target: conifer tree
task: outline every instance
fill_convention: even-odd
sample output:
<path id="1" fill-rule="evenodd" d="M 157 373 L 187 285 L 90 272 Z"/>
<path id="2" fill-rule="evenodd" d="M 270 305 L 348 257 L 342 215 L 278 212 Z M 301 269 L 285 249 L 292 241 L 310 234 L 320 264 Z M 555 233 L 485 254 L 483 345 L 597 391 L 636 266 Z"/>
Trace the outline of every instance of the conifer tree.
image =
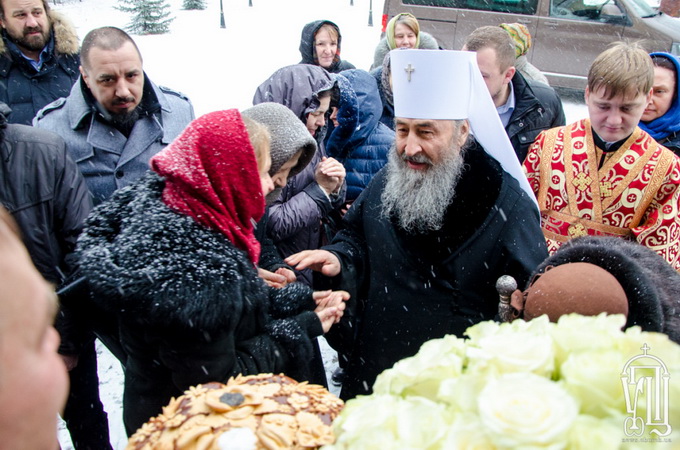
<path id="1" fill-rule="evenodd" d="M 206 4 L 204 0 L 183 0 L 183 9 L 188 10 L 205 10 L 206 8 Z"/>
<path id="2" fill-rule="evenodd" d="M 149 34 L 163 34 L 168 32 L 170 23 L 174 20 L 169 10 L 170 7 L 165 0 L 118 0 L 122 4 L 117 7 L 120 11 L 134 14 L 130 22 L 125 29 L 132 34 L 144 35 Z"/>

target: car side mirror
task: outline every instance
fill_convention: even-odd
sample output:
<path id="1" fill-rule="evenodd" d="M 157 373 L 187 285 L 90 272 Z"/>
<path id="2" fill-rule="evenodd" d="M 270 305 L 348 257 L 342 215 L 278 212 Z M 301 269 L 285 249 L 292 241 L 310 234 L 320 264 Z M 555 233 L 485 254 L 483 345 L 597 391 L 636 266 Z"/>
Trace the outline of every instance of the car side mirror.
<path id="1" fill-rule="evenodd" d="M 604 20 L 604 22 L 614 24 L 625 24 L 627 20 L 626 14 L 621 10 L 621 8 L 612 2 L 611 2 L 604 5 L 603 6 L 600 14 L 600 18 Z"/>

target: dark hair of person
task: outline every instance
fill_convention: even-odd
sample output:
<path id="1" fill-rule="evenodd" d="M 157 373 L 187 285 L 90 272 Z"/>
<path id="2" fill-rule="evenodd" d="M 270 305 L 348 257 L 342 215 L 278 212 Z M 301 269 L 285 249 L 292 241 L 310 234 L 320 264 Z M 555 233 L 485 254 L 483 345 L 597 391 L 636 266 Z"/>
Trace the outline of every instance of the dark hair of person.
<path id="1" fill-rule="evenodd" d="M 124 44 L 128 42 L 132 43 L 140 58 L 142 60 L 141 54 L 134 40 L 124 31 L 115 27 L 102 27 L 93 30 L 88 33 L 83 40 L 80 52 L 81 62 L 85 70 L 89 69 L 90 65 L 89 57 L 92 48 L 97 48 L 110 51 L 114 51 L 120 49 Z"/>

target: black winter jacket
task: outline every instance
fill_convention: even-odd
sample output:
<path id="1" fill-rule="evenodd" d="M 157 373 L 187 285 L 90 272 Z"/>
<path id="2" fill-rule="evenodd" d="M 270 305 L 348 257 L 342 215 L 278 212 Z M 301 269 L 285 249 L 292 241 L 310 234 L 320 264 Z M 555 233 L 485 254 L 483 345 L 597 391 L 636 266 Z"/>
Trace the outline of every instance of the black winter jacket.
<path id="1" fill-rule="evenodd" d="M 658 142 L 667 148 L 672 151 L 677 155 L 680 156 L 680 132 L 675 132 L 660 140 Z"/>
<path id="2" fill-rule="evenodd" d="M 12 215 L 22 231 L 22 237 L 34 264 L 40 273 L 50 282 L 60 284 L 76 265 L 73 255 L 77 238 L 91 209 L 91 198 L 84 180 L 75 163 L 69 155 L 62 139 L 56 134 L 24 125 L 9 124 L 3 132 L 4 136 L 0 150 L 0 202 Z"/>
<path id="3" fill-rule="evenodd" d="M 343 70 L 354 69 L 354 65 L 344 60 L 340 59 L 341 43 L 342 38 L 338 26 L 333 22 L 326 20 L 319 20 L 308 23 L 304 26 L 301 35 L 301 40 L 299 50 L 302 58 L 300 62 L 306 64 L 319 65 L 316 56 L 314 42 L 314 37 L 321 26 L 328 24 L 334 27 L 338 33 L 338 40 L 336 56 L 330 67 L 325 69 L 332 73 L 338 73 Z"/>
<path id="4" fill-rule="evenodd" d="M 58 286 L 76 269 L 76 258 L 74 254 L 77 238 L 92 207 L 91 197 L 86 184 L 76 164 L 70 156 L 62 139 L 54 133 L 20 124 L 4 124 L 4 115 L 0 115 L 0 202 L 12 215 L 22 233 L 22 239 L 35 266 L 45 279 Z M 89 339 L 83 318 L 73 309 L 62 305 L 56 325 L 61 337 L 60 354 L 79 354 L 82 345 Z M 0 102 L 0 112 L 8 111 L 8 107 Z"/>
<path id="5" fill-rule="evenodd" d="M 451 334 L 462 337 L 467 327 L 484 320 L 493 320 L 497 313 L 498 297 L 494 284 L 500 275 L 513 274 L 523 285 L 531 271 L 548 255 L 536 205 L 519 186 L 516 180 L 501 168 L 499 163 L 478 147 L 467 151 L 465 159 L 467 168 L 456 188 L 456 194 L 447 210 L 442 230 L 434 232 L 409 234 L 381 213 L 381 195 L 386 182 L 385 169 L 375 176 L 371 183 L 349 210 L 344 219 L 345 229 L 337 234 L 331 245 L 324 248 L 337 254 L 341 262 L 341 274 L 332 281 L 352 294 L 340 324 L 332 329 L 326 337 L 340 353 L 350 355 L 341 397 L 347 399 L 370 392 L 377 375 L 403 358 L 414 355 L 425 341 Z"/>
<path id="6" fill-rule="evenodd" d="M 65 18 L 55 11 L 49 11 L 49 15 L 52 22 L 52 38 L 48 44 L 49 55 L 41 67 L 40 71 L 36 71 L 33 67 L 21 54 L 17 46 L 8 41 L 6 31 L 2 30 L 2 38 L 0 42 L 0 101 L 10 106 L 12 113 L 8 118 L 8 122 L 30 125 L 37 112 L 43 107 L 61 97 L 68 97 L 72 86 L 78 78 L 80 61 L 79 53 L 79 42 L 75 29 Z"/>
<path id="7" fill-rule="evenodd" d="M 296 282 L 282 289 L 271 289 L 264 284 L 246 253 L 236 247 L 222 234 L 201 226 L 190 217 L 173 212 L 160 200 L 165 181 L 155 173 L 150 172 L 137 182 L 115 192 L 111 198 L 94 209 L 78 242 L 82 272 L 88 279 L 96 303 L 104 310 L 119 317 L 121 343 L 127 352 L 124 420 L 128 432 L 133 432 L 147 420 L 161 411 L 162 406 L 191 386 L 212 381 L 226 382 L 232 375 L 283 372 L 300 380 L 306 379 L 306 365 L 312 354 L 312 339 L 323 333 L 320 322 L 313 310 L 315 306 L 310 289 Z"/>
<path id="8" fill-rule="evenodd" d="M 527 80 L 517 71 L 511 81 L 513 86 L 515 98 L 515 108 L 506 127 L 506 131 L 521 165 L 526 157 L 529 147 L 541 131 L 567 124 L 560 98 L 551 87 L 539 82 Z"/>

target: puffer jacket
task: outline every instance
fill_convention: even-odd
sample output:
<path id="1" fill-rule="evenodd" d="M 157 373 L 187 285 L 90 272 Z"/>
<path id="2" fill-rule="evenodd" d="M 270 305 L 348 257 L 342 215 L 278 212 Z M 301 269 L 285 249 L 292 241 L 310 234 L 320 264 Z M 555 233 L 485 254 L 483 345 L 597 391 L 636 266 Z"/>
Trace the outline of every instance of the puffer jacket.
<path id="1" fill-rule="evenodd" d="M 161 412 L 162 406 L 191 386 L 212 381 L 226 382 L 232 375 L 282 372 L 299 379 L 306 379 L 304 363 L 293 368 L 291 361 L 302 362 L 311 359 L 313 338 L 323 333 L 320 321 L 312 310 L 315 306 L 310 289 L 296 282 L 283 289 L 271 289 L 258 277 L 256 269 L 246 252 L 235 247 L 225 235 L 199 224 L 192 217 L 174 212 L 160 199 L 166 182 L 156 173 L 148 172 L 144 177 L 131 185 L 115 192 L 111 199 L 94 209 L 78 242 L 81 269 L 93 292 L 93 300 L 104 310 L 119 317 L 121 343 L 127 352 L 125 403 L 124 411 L 126 429 L 133 432 L 149 418 Z"/>
<path id="2" fill-rule="evenodd" d="M 5 124 L 4 114 L 10 110 L 4 103 L 0 103 L 0 177 L 0 202 L 13 217 L 22 232 L 22 239 L 36 268 L 46 280 L 57 286 L 61 285 L 77 266 L 77 259 L 74 253 L 77 238 L 92 207 L 91 197 L 86 184 L 76 164 L 69 155 L 64 142 L 57 134 L 20 124 Z M 82 317 L 63 303 L 55 323 L 61 337 L 59 352 L 63 354 L 78 354 L 87 338 Z"/>
<path id="3" fill-rule="evenodd" d="M 327 70 L 332 73 L 337 73 L 343 70 L 354 69 L 354 65 L 340 58 L 341 46 L 342 37 L 340 33 L 339 28 L 335 23 L 327 20 L 318 20 L 309 23 L 304 26 L 301 35 L 301 40 L 299 48 L 301 59 L 300 63 L 305 64 L 319 65 L 316 56 L 314 42 L 314 38 L 319 28 L 325 24 L 329 24 L 337 30 L 338 36 L 338 41 L 336 55 L 332 64 Z"/>
<path id="4" fill-rule="evenodd" d="M 54 11 L 49 11 L 48 15 L 52 23 L 52 37 L 48 43 L 49 55 L 39 71 L 35 70 L 31 64 L 23 57 L 19 49 L 8 40 L 6 33 L 3 29 L 0 44 L 0 101 L 6 103 L 13 110 L 8 118 L 8 122 L 30 125 L 33 118 L 41 108 L 59 98 L 68 96 L 72 86 L 78 78 L 80 61 L 79 52 L 79 41 L 74 27 L 64 16 Z"/>
<path id="5" fill-rule="evenodd" d="M 347 200 L 352 201 L 356 199 L 378 171 L 386 164 L 389 150 L 394 141 L 395 132 L 380 122 L 382 106 L 375 78 L 365 71 L 356 69 L 344 71 L 336 76 L 340 93 L 337 117 L 338 126 L 334 128 L 326 144 L 327 154 L 344 164 L 347 175 Z"/>
<path id="6" fill-rule="evenodd" d="M 297 175 L 289 179 L 280 196 L 270 205 L 267 232 L 274 242 L 283 257 L 305 250 L 319 248 L 323 233 L 322 220 L 326 219 L 331 211 L 339 208 L 344 204 L 346 192 L 346 182 L 338 195 L 329 197 L 317 183 L 314 176 L 316 166 L 326 154 L 323 145 L 325 130 L 320 130 L 315 137 L 319 146 L 310 163 Z M 292 110 L 304 123 L 309 113 L 316 110 L 319 106 L 318 93 L 334 88 L 335 82 L 326 70 L 320 67 L 307 64 L 299 64 L 279 69 L 257 88 L 252 104 L 274 102 L 282 104 Z M 298 274 L 298 280 L 312 286 L 312 272 L 308 268 Z"/>
<path id="7" fill-rule="evenodd" d="M 529 147 L 534 141 L 540 132 L 552 128 L 566 125 L 566 120 L 561 100 L 553 88 L 542 83 L 533 81 L 528 81 L 517 71 L 511 81 L 514 90 L 515 100 L 515 108 L 505 129 L 520 163 L 522 163 L 526 157 Z"/>
<path id="8" fill-rule="evenodd" d="M 60 284 L 75 267 L 75 259 L 72 255 L 84 221 L 92 208 L 91 198 L 83 177 L 67 151 L 64 141 L 57 134 L 18 124 L 9 124 L 2 132 L 3 136 L 0 148 L 0 202 L 12 215 L 23 232 L 23 241 L 38 271 L 50 282 Z M 4 123 L 4 117 L 0 115 L 0 123 Z M 0 108 L 5 109 L 6 105 L 0 103 Z"/>

